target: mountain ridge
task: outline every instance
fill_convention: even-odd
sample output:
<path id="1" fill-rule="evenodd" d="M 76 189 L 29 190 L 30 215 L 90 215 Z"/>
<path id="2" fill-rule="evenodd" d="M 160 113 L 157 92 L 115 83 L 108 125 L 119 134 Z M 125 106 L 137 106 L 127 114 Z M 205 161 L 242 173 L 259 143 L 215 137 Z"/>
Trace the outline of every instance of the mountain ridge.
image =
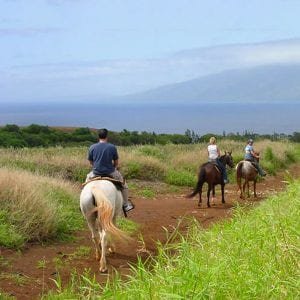
<path id="1" fill-rule="evenodd" d="M 173 102 L 178 102 L 185 101 L 202 103 L 207 102 L 270 102 L 274 101 L 278 102 L 287 101 L 291 102 L 300 100 L 300 64 L 275 64 L 272 65 L 230 70 L 210 75 L 200 77 L 186 81 L 162 86 L 144 92 L 123 96 L 121 98 L 128 101 L 151 102 L 160 102 L 164 101 Z"/>

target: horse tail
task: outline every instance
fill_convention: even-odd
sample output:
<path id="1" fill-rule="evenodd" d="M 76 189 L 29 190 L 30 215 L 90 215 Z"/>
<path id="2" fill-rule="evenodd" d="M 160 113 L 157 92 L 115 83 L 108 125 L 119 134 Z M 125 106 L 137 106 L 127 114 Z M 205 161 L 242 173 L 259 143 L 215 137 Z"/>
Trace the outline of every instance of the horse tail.
<path id="1" fill-rule="evenodd" d="M 187 195 L 187 198 L 191 198 L 195 196 L 198 192 L 199 193 L 205 180 L 205 169 L 203 168 L 201 168 L 198 178 L 198 181 L 196 186 L 194 190 L 191 194 Z"/>
<path id="2" fill-rule="evenodd" d="M 114 213 L 112 205 L 103 192 L 98 188 L 94 186 L 90 188 L 94 197 L 97 207 L 94 208 L 91 212 L 91 213 L 95 213 L 95 211 L 98 215 L 98 221 L 101 229 L 106 231 L 118 239 L 129 240 L 130 238 L 127 234 L 115 226 L 113 222 L 113 217 Z"/>

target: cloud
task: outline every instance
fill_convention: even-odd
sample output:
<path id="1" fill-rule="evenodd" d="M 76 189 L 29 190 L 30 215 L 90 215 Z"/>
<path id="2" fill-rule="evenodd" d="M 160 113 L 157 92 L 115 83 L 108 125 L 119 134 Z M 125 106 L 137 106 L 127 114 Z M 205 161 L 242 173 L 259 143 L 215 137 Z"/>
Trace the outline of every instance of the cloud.
<path id="1" fill-rule="evenodd" d="M 187 50 L 153 59 L 132 59 L 104 60 L 85 62 L 69 62 L 50 64 L 22 65 L 9 67 L 1 70 L 0 83 L 3 93 L 15 92 L 19 89 L 20 96 L 27 90 L 30 97 L 46 94 L 56 97 L 61 95 L 92 94 L 97 95 L 102 94 L 121 95 L 139 92 L 160 86 L 188 80 L 232 69 L 240 69 L 273 64 L 300 64 L 300 39 L 252 44 L 236 44 Z M 10 91 L 6 86 L 11 86 Z"/>

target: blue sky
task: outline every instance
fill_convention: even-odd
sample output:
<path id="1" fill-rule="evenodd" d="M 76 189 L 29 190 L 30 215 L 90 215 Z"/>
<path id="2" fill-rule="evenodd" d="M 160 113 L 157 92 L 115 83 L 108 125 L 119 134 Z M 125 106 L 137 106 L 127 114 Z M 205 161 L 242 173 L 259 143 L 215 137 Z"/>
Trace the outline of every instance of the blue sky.
<path id="1" fill-rule="evenodd" d="M 294 0 L 279 1 L 273 0 L 234 0 L 181 1 L 157 0 L 122 0 L 91 1 L 87 0 L 19 0 L 0 0 L 0 101 L 47 101 L 103 99 L 110 95 L 119 95 L 137 92 L 165 84 L 182 81 L 232 68 L 244 67 L 275 63 L 300 63 L 300 1 Z"/>

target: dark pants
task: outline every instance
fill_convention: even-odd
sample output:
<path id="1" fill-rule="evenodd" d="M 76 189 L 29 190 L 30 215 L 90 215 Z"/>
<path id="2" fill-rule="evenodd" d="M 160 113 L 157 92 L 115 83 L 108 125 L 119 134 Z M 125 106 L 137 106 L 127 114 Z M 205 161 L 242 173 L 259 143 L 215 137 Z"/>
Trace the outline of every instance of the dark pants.
<path id="1" fill-rule="evenodd" d="M 227 173 L 226 168 L 222 162 L 218 159 L 217 158 L 216 162 L 221 171 L 221 172 L 223 179 L 224 180 L 228 181 L 227 180 Z"/>
<path id="2" fill-rule="evenodd" d="M 209 160 L 209 162 L 214 163 L 218 166 L 221 172 L 221 175 L 224 181 L 226 180 L 227 182 L 227 173 L 226 168 L 223 163 L 218 159 L 220 158 L 215 159 L 217 160 Z"/>

